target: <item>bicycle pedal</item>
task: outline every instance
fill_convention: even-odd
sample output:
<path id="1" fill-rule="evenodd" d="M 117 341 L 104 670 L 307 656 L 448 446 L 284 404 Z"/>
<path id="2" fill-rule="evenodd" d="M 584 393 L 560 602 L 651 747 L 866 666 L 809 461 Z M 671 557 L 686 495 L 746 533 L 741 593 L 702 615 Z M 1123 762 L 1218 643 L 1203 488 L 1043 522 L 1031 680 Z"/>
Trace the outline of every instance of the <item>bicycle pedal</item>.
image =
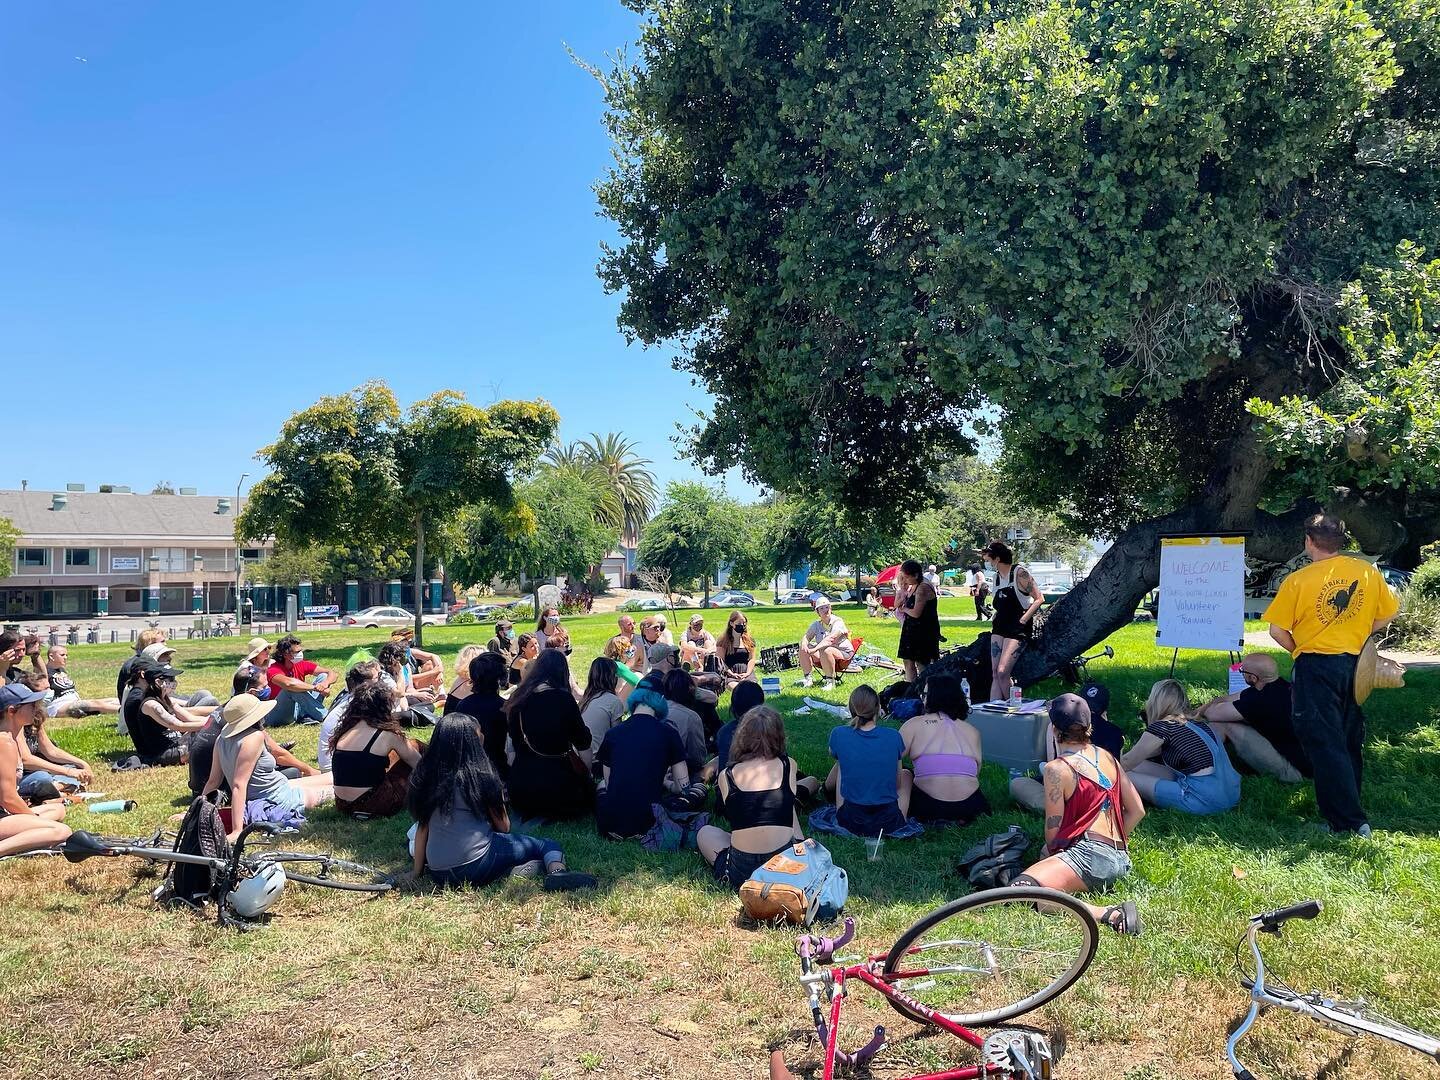
<path id="1" fill-rule="evenodd" d="M 1004 1071 L 1015 1077 L 1025 1077 L 1029 1080 L 1052 1080 L 1054 1062 L 1048 1042 L 1044 1036 L 1034 1032 L 1010 1029 L 1003 1029 L 991 1033 L 985 1040 L 981 1050 L 983 1063 L 989 1069 Z"/>

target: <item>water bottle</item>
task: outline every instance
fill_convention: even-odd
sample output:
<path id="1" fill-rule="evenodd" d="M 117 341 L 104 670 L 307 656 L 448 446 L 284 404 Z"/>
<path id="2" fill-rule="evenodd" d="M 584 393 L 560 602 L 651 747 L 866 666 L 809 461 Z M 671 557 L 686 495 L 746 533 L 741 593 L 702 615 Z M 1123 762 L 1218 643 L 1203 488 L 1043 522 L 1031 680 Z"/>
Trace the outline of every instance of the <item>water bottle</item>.
<path id="1" fill-rule="evenodd" d="M 91 803 L 87 807 L 91 813 L 112 813 L 127 812 L 136 808 L 138 804 L 135 800 L 112 800 L 110 801 Z"/>
<path id="2" fill-rule="evenodd" d="M 967 678 L 962 678 L 961 683 L 961 689 L 967 703 L 971 703 L 971 689 Z"/>
<path id="3" fill-rule="evenodd" d="M 1017 685 L 1012 685 L 1010 696 L 1010 708 L 1017 710 L 1022 706 L 1023 702 L 1022 689 Z"/>

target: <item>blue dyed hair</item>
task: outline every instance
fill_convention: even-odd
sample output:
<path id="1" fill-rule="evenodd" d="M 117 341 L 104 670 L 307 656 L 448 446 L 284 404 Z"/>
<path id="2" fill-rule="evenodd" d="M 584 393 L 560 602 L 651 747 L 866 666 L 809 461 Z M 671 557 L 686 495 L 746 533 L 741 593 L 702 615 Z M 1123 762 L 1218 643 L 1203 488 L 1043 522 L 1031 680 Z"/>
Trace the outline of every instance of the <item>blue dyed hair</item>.
<path id="1" fill-rule="evenodd" d="M 654 689 L 641 684 L 632 689 L 628 698 L 628 704 L 632 713 L 637 706 L 646 706 L 657 716 L 663 719 L 668 716 L 669 702 L 663 695 Z"/>

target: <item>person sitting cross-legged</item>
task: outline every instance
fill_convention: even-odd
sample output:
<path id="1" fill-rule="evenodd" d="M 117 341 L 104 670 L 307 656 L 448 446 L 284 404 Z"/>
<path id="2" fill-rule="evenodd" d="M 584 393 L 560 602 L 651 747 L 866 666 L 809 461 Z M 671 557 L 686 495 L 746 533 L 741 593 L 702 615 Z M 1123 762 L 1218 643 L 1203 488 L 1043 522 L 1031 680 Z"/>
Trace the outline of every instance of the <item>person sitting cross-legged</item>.
<path id="1" fill-rule="evenodd" d="M 589 771 L 579 754 L 591 746 L 591 735 L 582 718 L 576 698 L 572 693 L 569 667 L 562 649 L 554 647 L 543 649 L 527 669 L 523 683 L 512 693 L 505 706 L 509 739 L 515 751 L 508 782 L 511 805 L 527 818 L 575 818 L 586 814 L 592 806 L 594 790 Z"/>
<path id="2" fill-rule="evenodd" d="M 1224 812 L 1239 804 L 1241 781 L 1218 738 L 1205 721 L 1188 718 L 1189 703 L 1183 688 L 1176 680 L 1166 679 L 1154 684 L 1143 711 L 1147 724 L 1146 731 L 1121 759 L 1121 764 L 1147 804 L 1203 815 Z"/>
<path id="3" fill-rule="evenodd" d="M 476 723 L 462 713 L 444 717 L 437 723 L 428 751 L 410 778 L 407 802 L 410 813 L 419 826 L 415 835 L 412 881 L 427 873 L 440 886 L 484 885 L 511 874 L 542 873 L 542 887 L 551 891 L 592 888 L 598 883 L 592 875 L 569 871 L 559 844 L 551 840 L 513 832 L 500 778 L 495 772 Z"/>
<path id="4" fill-rule="evenodd" d="M 300 638 L 288 634 L 276 643 L 268 673 L 271 696 L 276 705 L 265 721 L 272 726 L 293 723 L 320 724 L 325 714 L 325 699 L 338 674 L 305 658 Z"/>
<path id="5" fill-rule="evenodd" d="M 877 724 L 881 705 L 877 692 L 869 685 L 855 687 L 849 697 L 850 723 L 833 729 L 829 738 L 829 749 L 836 762 L 826 782 L 826 789 L 835 796 L 837 824 L 857 836 L 875 836 L 893 832 L 905 826 L 914 776 L 901 764 L 906 744 L 897 730 Z"/>
<path id="6" fill-rule="evenodd" d="M 407 737 L 394 712 L 394 699 L 391 689 L 378 680 L 362 683 L 351 692 L 349 704 L 331 740 L 331 772 L 334 782 L 336 807 L 342 812 L 360 818 L 391 816 L 403 807 L 412 770 L 421 760 L 422 749 L 419 743 Z"/>
<path id="7" fill-rule="evenodd" d="M 815 602 L 816 619 L 809 626 L 799 648 L 799 663 L 803 675 L 797 685 L 807 688 L 813 685 L 813 670 L 818 667 L 824 677 L 819 689 L 828 689 L 834 686 L 838 667 L 848 662 L 854 655 L 853 644 L 849 636 L 848 628 L 842 619 L 832 613 L 832 606 L 828 599 L 821 598 Z"/>
<path id="8" fill-rule="evenodd" d="M 479 652 L 468 663 L 468 675 L 471 691 L 446 714 L 467 716 L 478 727 L 488 756 L 497 774 L 503 781 L 509 774 L 507 721 L 504 712 L 505 699 L 499 693 L 506 677 L 505 660 L 499 653 Z"/>
<path id="9" fill-rule="evenodd" d="M 1073 894 L 1106 891 L 1131 870 L 1127 839 L 1146 812 L 1139 794 L 1114 756 L 1091 743 L 1091 710 L 1077 694 L 1063 694 L 1050 702 L 1049 715 L 1059 750 L 1055 759 L 1044 764 L 1045 812 L 1045 857 L 1010 882 L 1012 886 L 1041 886 Z M 1108 907 L 1087 906 L 1098 922 L 1119 933 L 1140 934 L 1142 925 L 1133 901 Z"/>
<path id="10" fill-rule="evenodd" d="M 730 761 L 719 777 L 719 799 L 731 832 L 709 824 L 701 829 L 696 839 L 702 856 L 712 865 L 717 882 L 736 890 L 763 864 L 803 836 L 795 809 L 798 767 L 787 751 L 784 723 L 776 710 L 760 704 L 745 712 L 730 747 Z"/>
<path id="11" fill-rule="evenodd" d="M 691 783 L 683 742 L 677 729 L 666 721 L 666 714 L 674 706 L 650 684 L 642 683 L 629 695 L 630 716 L 606 732 L 595 757 L 602 770 L 602 783 L 597 796 L 595 814 L 597 828 L 601 835 L 618 840 L 644 835 L 655 824 L 654 805 L 659 803 L 672 810 L 693 811 L 703 804 L 707 792 L 704 783 Z"/>
<path id="12" fill-rule="evenodd" d="M 331 771 L 331 746 L 334 734 L 348 709 L 351 696 L 357 687 L 368 682 L 379 682 L 381 671 L 379 663 L 373 659 L 362 659 L 350 664 L 345 676 L 345 688 L 335 699 L 320 726 L 317 751 L 317 761 L 320 771 Z"/>
<path id="13" fill-rule="evenodd" d="M 1196 718 L 1207 722 L 1216 735 L 1233 747 L 1240 759 L 1257 772 L 1275 777 L 1286 783 L 1295 784 L 1313 775 L 1308 757 L 1296 734 L 1292 716 L 1291 683 L 1280 676 L 1275 659 L 1267 653 L 1250 653 L 1243 658 L 1240 669 L 1247 688 L 1235 694 L 1216 697 L 1196 711 Z"/>
<path id="14" fill-rule="evenodd" d="M 902 724 L 900 735 L 913 766 L 913 786 L 909 803 L 909 815 L 923 822 L 951 822 L 965 824 L 990 811 L 991 807 L 979 785 L 979 771 L 982 760 L 982 747 L 979 732 L 967 720 L 969 705 L 959 680 L 950 675 L 936 674 L 927 680 L 922 699 L 923 712 Z"/>
<path id="15" fill-rule="evenodd" d="M 202 795 L 208 795 L 227 783 L 230 792 L 232 811 L 229 838 L 234 843 L 246 825 L 264 821 L 291 827 L 303 819 L 304 810 L 329 802 L 334 797 L 333 776 L 324 772 L 292 781 L 283 775 L 267 745 L 270 740 L 264 729 L 265 715 L 275 706 L 248 693 L 233 696 L 222 709 L 223 724 L 213 750 L 210 773 Z"/>

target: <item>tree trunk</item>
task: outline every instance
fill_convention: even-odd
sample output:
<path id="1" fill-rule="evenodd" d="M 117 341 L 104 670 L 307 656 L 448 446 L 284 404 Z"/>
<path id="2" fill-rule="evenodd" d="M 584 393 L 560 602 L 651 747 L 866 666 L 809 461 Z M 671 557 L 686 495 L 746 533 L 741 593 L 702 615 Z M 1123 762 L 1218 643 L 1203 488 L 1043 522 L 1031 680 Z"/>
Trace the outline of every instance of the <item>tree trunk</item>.
<path id="1" fill-rule="evenodd" d="M 702 574 L 702 601 L 701 605 L 702 609 L 708 608 L 710 595 L 709 588 L 710 579 L 708 574 Z"/>
<path id="2" fill-rule="evenodd" d="M 857 558 L 855 569 L 855 583 L 855 598 L 857 601 L 861 599 L 862 583 L 862 569 L 859 561 Z"/>
<path id="3" fill-rule="evenodd" d="M 422 514 L 418 510 L 415 516 L 416 548 L 414 576 L 415 594 L 415 607 L 414 640 L 416 646 L 423 646 L 423 625 L 422 616 L 424 604 L 424 595 L 423 591 L 424 581 L 425 532 Z"/>

